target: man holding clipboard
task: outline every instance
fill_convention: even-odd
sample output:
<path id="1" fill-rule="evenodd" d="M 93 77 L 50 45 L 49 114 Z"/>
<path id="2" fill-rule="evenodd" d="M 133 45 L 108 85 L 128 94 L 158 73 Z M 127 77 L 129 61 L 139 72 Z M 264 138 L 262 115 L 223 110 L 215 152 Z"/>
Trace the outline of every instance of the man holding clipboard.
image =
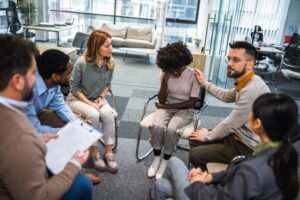
<path id="1" fill-rule="evenodd" d="M 32 98 L 32 90 L 35 84 L 37 71 L 34 56 L 37 50 L 33 44 L 28 42 L 23 39 L 9 35 L 0 35 L 0 55 L 3 57 L 0 60 L 0 108 L 1 112 L 0 119 L 1 126 L 0 137 L 1 137 L 0 144 L 0 160 L 1 164 L 0 169 L 0 199 L 30 199 L 34 200 L 47 199 L 63 199 L 92 200 L 92 185 L 85 175 L 79 174 L 82 164 L 86 162 L 89 152 L 85 150 L 81 155 L 77 152 L 67 164 L 61 172 L 51 177 L 48 176 L 45 160 L 47 149 L 45 143 L 28 120 L 26 116 L 23 112 L 28 100 Z M 47 140 L 58 137 L 54 135 L 48 137 Z"/>

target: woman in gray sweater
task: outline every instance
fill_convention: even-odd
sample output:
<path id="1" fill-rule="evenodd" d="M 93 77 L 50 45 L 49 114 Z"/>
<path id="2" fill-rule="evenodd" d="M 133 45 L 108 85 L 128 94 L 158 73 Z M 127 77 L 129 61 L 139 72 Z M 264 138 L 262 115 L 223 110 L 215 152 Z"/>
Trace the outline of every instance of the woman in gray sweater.
<path id="1" fill-rule="evenodd" d="M 97 145 L 91 147 L 91 155 L 93 159 L 95 168 L 99 171 L 103 171 L 107 170 L 111 173 L 117 173 L 118 169 L 116 161 L 114 159 L 112 151 L 113 139 L 115 132 L 114 118 L 113 113 L 114 111 L 105 99 L 105 97 L 110 88 L 113 74 L 114 66 L 115 65 L 112 56 L 111 36 L 106 32 L 99 30 L 94 30 L 90 36 L 87 45 L 87 49 L 84 55 L 78 59 L 74 66 L 69 84 L 70 84 L 70 93 L 67 98 L 67 101 L 73 111 L 88 120 L 96 128 L 102 127 L 103 133 L 103 138 L 105 145 L 105 154 L 102 160 L 98 150 Z"/>
<path id="2" fill-rule="evenodd" d="M 265 94 L 257 98 L 253 105 L 252 111 L 249 116 L 249 121 L 251 129 L 260 137 L 262 143 L 256 146 L 252 157 L 245 159 L 240 159 L 234 160 L 226 171 L 211 174 L 203 171 L 200 168 L 189 171 L 183 162 L 177 158 L 171 159 L 163 177 L 155 182 L 155 199 L 165 199 L 170 196 L 174 197 L 178 200 L 186 199 L 217 200 L 221 199 L 226 200 L 292 200 L 296 198 L 299 188 L 299 184 L 297 175 L 298 159 L 297 153 L 290 142 L 289 137 L 297 132 L 299 128 L 297 121 L 298 117 L 298 108 L 296 104 L 290 97 L 280 94 Z"/>

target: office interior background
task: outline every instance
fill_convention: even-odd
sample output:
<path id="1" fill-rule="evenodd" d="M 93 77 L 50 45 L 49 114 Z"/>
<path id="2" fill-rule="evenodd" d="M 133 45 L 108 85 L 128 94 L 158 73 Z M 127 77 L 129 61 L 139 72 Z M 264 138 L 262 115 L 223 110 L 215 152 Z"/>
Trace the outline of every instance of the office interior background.
<path id="1" fill-rule="evenodd" d="M 206 72 L 211 81 L 215 82 L 219 85 L 226 84 L 226 65 L 222 60 L 226 57 L 228 50 L 228 44 L 233 41 L 248 39 L 256 24 L 261 26 L 264 34 L 264 44 L 284 44 L 286 36 L 290 36 L 295 32 L 300 32 L 300 0 L 66 0 L 62 1 L 58 0 L 16 0 L 17 5 L 23 5 L 24 9 L 28 12 L 30 17 L 27 23 L 37 25 L 42 22 L 64 22 L 74 20 L 74 24 L 81 24 L 81 31 L 87 32 L 92 28 L 99 28 L 103 22 L 119 25 L 124 25 L 144 27 L 151 27 L 156 30 L 158 38 L 157 48 L 170 42 L 174 42 L 180 40 L 187 42 L 194 43 L 198 41 L 197 47 L 203 51 L 203 53 L 210 57 L 210 69 Z M 7 22 L 5 9 L 8 5 L 8 0 L 0 0 L 0 33 L 7 33 Z M 42 42 L 53 42 L 55 39 L 55 34 L 47 32 L 36 31 L 35 41 Z M 73 38 L 77 30 L 63 33 L 59 42 Z M 21 22 L 25 23 L 22 13 L 19 13 Z"/>

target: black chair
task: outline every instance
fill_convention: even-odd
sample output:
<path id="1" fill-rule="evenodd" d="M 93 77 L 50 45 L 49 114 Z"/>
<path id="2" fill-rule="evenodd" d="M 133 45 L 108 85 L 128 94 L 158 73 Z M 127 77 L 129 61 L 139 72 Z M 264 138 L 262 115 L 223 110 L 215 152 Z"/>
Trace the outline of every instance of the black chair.
<path id="1" fill-rule="evenodd" d="M 8 1 L 8 8 L 6 10 L 7 24 L 7 26 L 8 24 L 6 33 L 7 33 L 9 29 L 9 33 L 10 32 L 14 35 L 16 35 L 19 30 L 21 29 L 22 25 L 18 17 L 18 15 L 15 2 L 13 1 Z"/>
<path id="2" fill-rule="evenodd" d="M 264 62 L 259 62 L 266 59 L 266 54 L 259 52 L 258 51 L 257 57 L 257 61 L 256 66 L 258 66 L 254 69 L 256 73 L 256 74 L 260 75 L 264 75 L 265 74 L 270 72 L 268 70 L 269 66 L 268 64 Z M 263 35 L 262 30 L 260 26 L 256 25 L 253 32 L 251 32 L 251 34 L 252 44 L 256 47 L 260 46 L 263 41 Z M 262 69 L 258 68 L 259 65 L 263 65 L 266 66 Z"/>
<path id="3" fill-rule="evenodd" d="M 289 79 L 290 77 L 294 78 L 298 78 L 296 73 L 299 73 L 300 59 L 300 47 L 299 49 L 300 43 L 300 39 L 299 34 L 295 33 L 294 33 L 290 42 L 285 48 L 283 57 L 280 55 L 272 54 L 268 54 L 267 56 L 274 61 L 274 66 L 277 67 L 275 77 L 275 81 L 276 85 L 275 86 L 275 90 L 277 90 L 277 85 L 279 81 L 279 76 L 281 72 L 285 77 Z"/>
<path id="4" fill-rule="evenodd" d="M 77 32 L 72 40 L 71 38 L 70 41 L 64 43 L 60 43 L 59 46 L 62 47 L 76 47 L 77 49 L 77 55 L 80 56 L 83 54 L 87 46 L 87 42 L 89 37 L 89 33 Z M 73 43 L 70 43 L 71 42 Z"/>
<path id="5" fill-rule="evenodd" d="M 140 161 L 146 158 L 150 155 L 153 150 L 153 148 L 149 149 L 149 151 L 143 155 L 139 155 L 140 147 L 140 143 L 143 130 L 143 129 L 147 129 L 150 131 L 154 118 L 155 112 L 153 112 L 146 116 L 148 106 L 149 102 L 157 99 L 157 94 L 148 99 L 145 104 L 144 107 L 143 113 L 139 124 L 139 128 L 137 137 L 136 154 L 136 161 Z M 205 101 L 205 95 L 206 91 L 205 88 L 201 88 L 197 103 L 195 105 L 194 109 L 198 111 L 194 117 L 194 118 L 189 124 L 185 126 L 181 135 L 181 138 L 185 139 L 189 139 L 189 135 L 200 126 L 200 116 L 203 110 L 207 107 L 207 103 Z M 177 148 L 185 150 L 189 150 L 189 147 L 187 147 L 182 145 L 178 145 Z"/>

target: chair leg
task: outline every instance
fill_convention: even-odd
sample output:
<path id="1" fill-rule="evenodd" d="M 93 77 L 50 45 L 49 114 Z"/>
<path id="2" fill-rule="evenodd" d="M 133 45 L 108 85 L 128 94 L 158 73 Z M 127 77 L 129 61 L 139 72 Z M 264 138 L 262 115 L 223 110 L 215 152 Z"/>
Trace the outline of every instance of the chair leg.
<path id="1" fill-rule="evenodd" d="M 177 148 L 182 150 L 189 151 L 190 149 L 191 148 L 186 146 L 180 145 L 178 145 Z"/>
<path id="2" fill-rule="evenodd" d="M 152 147 L 146 154 L 145 154 L 141 156 L 139 156 L 139 153 L 140 143 L 142 131 L 142 127 L 139 127 L 138 137 L 137 138 L 136 153 L 136 158 L 137 162 L 138 162 L 146 158 L 152 153 L 153 149 Z"/>

